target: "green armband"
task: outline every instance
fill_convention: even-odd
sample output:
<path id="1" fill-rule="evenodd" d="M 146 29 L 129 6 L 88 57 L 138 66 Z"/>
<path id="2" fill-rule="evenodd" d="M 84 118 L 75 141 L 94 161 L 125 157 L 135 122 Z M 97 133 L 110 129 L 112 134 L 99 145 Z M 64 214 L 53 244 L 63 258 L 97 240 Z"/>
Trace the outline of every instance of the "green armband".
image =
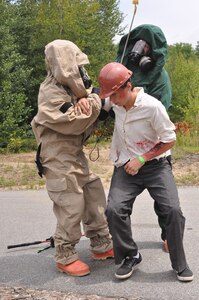
<path id="1" fill-rule="evenodd" d="M 142 156 L 138 156 L 138 158 L 143 165 L 145 164 L 145 161 L 143 157 Z"/>

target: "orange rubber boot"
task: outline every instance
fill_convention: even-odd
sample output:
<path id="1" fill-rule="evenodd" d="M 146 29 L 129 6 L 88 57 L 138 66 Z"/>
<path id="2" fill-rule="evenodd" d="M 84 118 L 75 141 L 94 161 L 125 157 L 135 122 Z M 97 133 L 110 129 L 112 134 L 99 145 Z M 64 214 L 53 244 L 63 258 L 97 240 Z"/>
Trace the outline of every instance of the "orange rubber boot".
<path id="1" fill-rule="evenodd" d="M 57 263 L 57 269 L 61 272 L 65 273 L 69 275 L 78 277 L 88 275 L 90 272 L 89 266 L 81 261 L 79 260 L 77 260 L 67 265 L 62 265 L 64 264 Z"/>
<path id="2" fill-rule="evenodd" d="M 114 253 L 112 248 L 111 250 L 105 251 L 107 252 L 99 253 L 94 253 L 93 251 L 92 255 L 93 259 L 98 260 L 106 260 L 108 258 L 114 258 Z"/>

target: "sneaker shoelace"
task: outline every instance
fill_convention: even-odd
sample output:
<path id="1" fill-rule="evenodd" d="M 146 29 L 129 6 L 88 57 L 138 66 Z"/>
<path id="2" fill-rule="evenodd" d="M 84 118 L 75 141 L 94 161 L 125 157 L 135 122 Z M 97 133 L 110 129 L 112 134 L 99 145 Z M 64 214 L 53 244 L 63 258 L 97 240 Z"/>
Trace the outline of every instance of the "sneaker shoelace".
<path id="1" fill-rule="evenodd" d="M 131 268 L 132 264 L 132 259 L 131 259 L 128 257 L 126 257 L 124 261 L 123 266 L 128 266 L 126 267 Z"/>

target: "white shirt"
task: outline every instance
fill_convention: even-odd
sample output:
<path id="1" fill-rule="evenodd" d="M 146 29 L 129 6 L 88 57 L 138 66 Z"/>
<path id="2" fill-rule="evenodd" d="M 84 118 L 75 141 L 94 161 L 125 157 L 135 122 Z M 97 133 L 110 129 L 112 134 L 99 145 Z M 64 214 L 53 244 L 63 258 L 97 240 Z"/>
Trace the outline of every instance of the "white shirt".
<path id="1" fill-rule="evenodd" d="M 159 142 L 168 143 L 176 140 L 175 125 L 170 120 L 165 108 L 161 102 L 153 97 L 145 93 L 144 92 L 143 88 L 140 88 L 133 107 L 127 111 L 125 108 L 112 104 L 115 115 L 115 123 L 110 152 L 110 158 L 117 167 L 124 165 L 129 159 L 131 160 L 149 151 Z M 110 101 L 107 97 L 104 109 L 110 107 Z M 165 157 L 165 153 L 154 158 Z"/>

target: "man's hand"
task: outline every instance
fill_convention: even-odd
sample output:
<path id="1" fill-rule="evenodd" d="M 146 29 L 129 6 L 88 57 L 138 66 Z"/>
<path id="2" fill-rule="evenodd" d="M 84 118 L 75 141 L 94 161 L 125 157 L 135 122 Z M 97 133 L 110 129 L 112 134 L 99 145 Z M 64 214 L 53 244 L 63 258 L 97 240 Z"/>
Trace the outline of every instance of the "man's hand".
<path id="1" fill-rule="evenodd" d="M 142 166 L 143 165 L 138 158 L 136 158 L 130 161 L 124 166 L 124 170 L 129 174 L 133 176 L 137 174 L 139 170 Z"/>
<path id="2" fill-rule="evenodd" d="M 83 114 L 81 113 L 88 115 L 89 115 L 91 108 L 89 102 L 86 98 L 81 98 L 75 105 L 74 110 L 75 108 L 75 113 L 78 115 Z"/>

